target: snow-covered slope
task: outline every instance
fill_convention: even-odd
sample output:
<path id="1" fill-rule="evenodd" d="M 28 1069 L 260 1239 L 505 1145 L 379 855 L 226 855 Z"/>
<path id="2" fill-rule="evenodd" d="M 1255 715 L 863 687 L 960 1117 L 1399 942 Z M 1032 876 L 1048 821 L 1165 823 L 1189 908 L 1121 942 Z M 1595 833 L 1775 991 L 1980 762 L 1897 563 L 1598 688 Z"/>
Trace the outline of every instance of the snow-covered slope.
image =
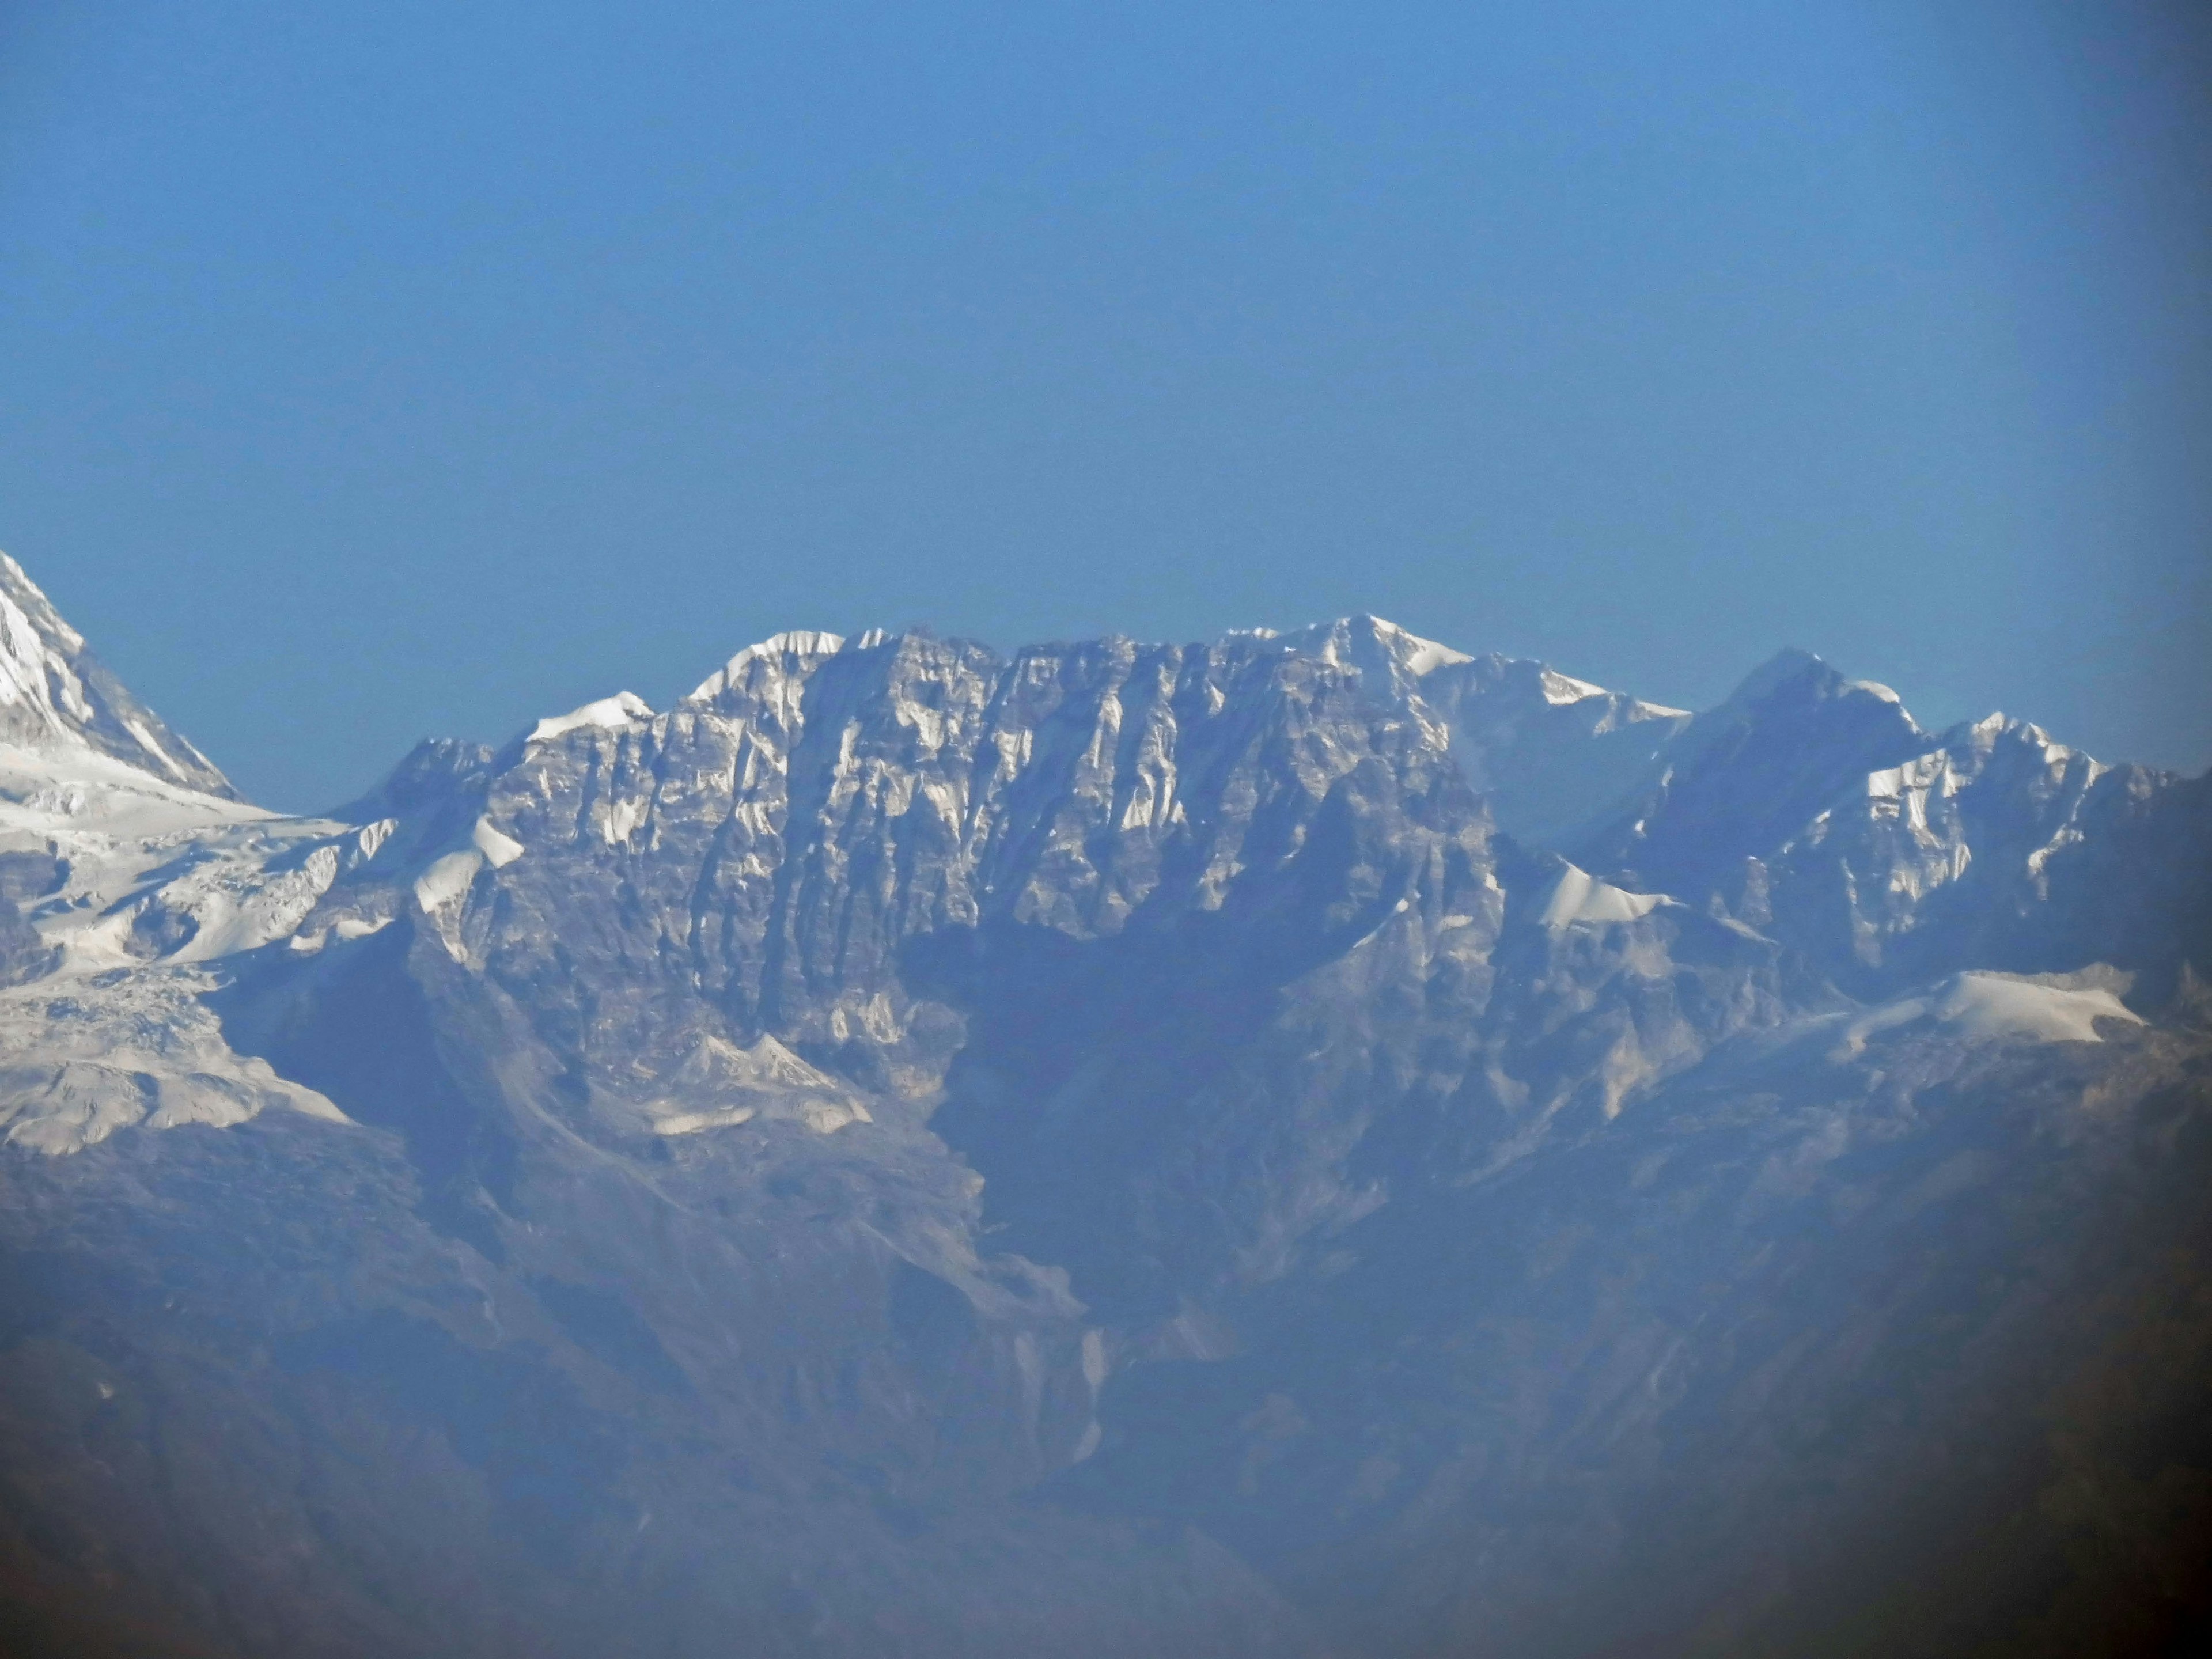
<path id="1" fill-rule="evenodd" d="M 0 750 L 47 757 L 59 774 L 71 775 L 86 753 L 106 757 L 177 788 L 229 799 L 235 793 L 218 769 L 123 687 L 87 649 L 82 637 L 62 618 L 14 559 L 0 553 Z"/>
<path id="2" fill-rule="evenodd" d="M 287 938 L 362 837 L 353 825 L 282 818 L 240 801 L 222 773 L 108 674 L 15 562 L 0 555 L 0 1140 L 55 1153 L 82 1150 L 123 1127 L 240 1123 L 274 1103 L 339 1121 L 330 1103 L 230 1052 L 200 998 L 222 980 L 183 965 L 216 961 Z"/>

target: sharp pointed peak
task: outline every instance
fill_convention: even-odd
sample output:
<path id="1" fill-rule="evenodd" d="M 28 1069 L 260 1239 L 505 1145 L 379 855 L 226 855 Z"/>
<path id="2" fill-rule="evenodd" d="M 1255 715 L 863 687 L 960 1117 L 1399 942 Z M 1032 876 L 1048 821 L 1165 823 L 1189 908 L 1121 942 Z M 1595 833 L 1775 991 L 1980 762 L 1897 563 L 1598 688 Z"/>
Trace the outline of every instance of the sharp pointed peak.
<path id="1" fill-rule="evenodd" d="M 217 767 L 130 692 L 88 649 L 83 636 L 66 622 L 17 561 L 0 552 L 0 742 L 45 755 L 94 752 L 144 773 L 167 787 L 236 801 L 237 793 Z"/>
<path id="2" fill-rule="evenodd" d="M 1842 674 L 1816 653 L 1796 646 L 1784 647 L 1748 672 L 1722 706 L 1741 706 L 1762 701 L 1784 686 L 1802 681 L 1826 682 L 1839 686 L 1844 683 Z"/>
<path id="3" fill-rule="evenodd" d="M 1816 653 L 1795 646 L 1783 648 L 1749 673 L 1716 711 L 1741 714 L 1778 697 L 1817 702 L 1854 699 L 1888 705 L 1916 731 L 1920 729 L 1894 689 L 1877 681 L 1851 678 Z"/>

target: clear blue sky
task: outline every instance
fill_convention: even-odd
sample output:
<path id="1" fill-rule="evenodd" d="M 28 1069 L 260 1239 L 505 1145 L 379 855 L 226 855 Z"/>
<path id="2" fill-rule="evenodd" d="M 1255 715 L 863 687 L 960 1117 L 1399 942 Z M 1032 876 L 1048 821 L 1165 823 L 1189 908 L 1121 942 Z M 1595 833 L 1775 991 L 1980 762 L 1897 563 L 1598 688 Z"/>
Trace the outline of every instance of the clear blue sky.
<path id="1" fill-rule="evenodd" d="M 1785 642 L 1893 684 L 1931 722 L 2005 708 L 2104 755 L 2200 768 L 2211 760 L 2212 150 L 2204 7 L 2045 0 L 1515 5 L 624 3 L 48 3 L 0 5 L 0 537 L 125 678 L 267 803 L 306 809 L 356 792 L 422 734 L 502 738 L 529 718 L 628 686 L 660 706 L 747 641 L 785 627 L 927 623 L 1001 644 L 1112 630 L 1176 640 L 1369 609 L 1462 647 L 1522 652 L 1653 698 L 1699 706 Z"/>

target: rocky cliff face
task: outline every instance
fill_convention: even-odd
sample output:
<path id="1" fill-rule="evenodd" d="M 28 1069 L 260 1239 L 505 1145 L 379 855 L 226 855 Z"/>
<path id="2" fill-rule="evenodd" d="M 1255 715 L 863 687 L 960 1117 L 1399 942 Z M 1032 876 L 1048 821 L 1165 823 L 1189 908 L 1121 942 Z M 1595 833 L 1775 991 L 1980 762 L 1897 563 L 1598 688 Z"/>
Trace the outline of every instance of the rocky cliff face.
<path id="1" fill-rule="evenodd" d="M 2075 1641 L 2124 1589 L 2149 1640 L 2189 1618 L 2200 1528 L 2148 1523 L 2212 1467 L 2173 1412 L 2203 1378 L 2202 1177 L 2211 1034 L 2190 963 L 2205 935 L 2205 782 L 2094 764 L 2018 722 L 1923 734 L 1891 694 L 1788 656 L 1697 717 L 1358 618 L 1182 647 L 1109 640 L 997 653 L 924 635 L 786 635 L 743 652 L 665 713 L 623 694 L 542 722 L 501 750 L 425 744 L 370 795 L 322 820 L 276 819 L 112 748 L 82 767 L 106 793 L 16 788 L 5 823 L 0 1076 L 7 1299 L 0 1308 L 0 1577 L 25 1651 L 609 1652 L 915 1653 L 1801 1651 Z M 1890 1516 L 1911 1492 L 1984 1588 L 1948 1598 Z M 2124 1478 L 2165 1494 L 2123 1525 L 2066 1505 Z M 2105 1366 L 2134 1352 L 2142 1386 L 2118 1406 Z M 2059 1337 L 2072 1357 L 2056 1379 L 2025 1358 Z"/>

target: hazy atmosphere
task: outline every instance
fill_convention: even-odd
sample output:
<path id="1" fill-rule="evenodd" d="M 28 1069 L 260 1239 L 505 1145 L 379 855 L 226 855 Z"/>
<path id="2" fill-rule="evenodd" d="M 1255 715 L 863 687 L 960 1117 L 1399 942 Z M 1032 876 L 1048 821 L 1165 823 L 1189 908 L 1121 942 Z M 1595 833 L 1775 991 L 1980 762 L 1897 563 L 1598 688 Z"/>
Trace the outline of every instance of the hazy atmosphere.
<path id="1" fill-rule="evenodd" d="M 46 1659 L 2184 1659 L 2212 1644 L 2212 16 L 2202 5 L 1938 3 L 1491 5 L 0 5 L 0 1656 Z"/>
<path id="2" fill-rule="evenodd" d="M 1525 653 L 1658 702 L 1703 708 L 1784 644 L 1894 684 L 1931 726 L 2002 707 L 2102 756 L 2201 769 L 2212 757 L 2205 552 L 2212 526 L 2212 152 L 2200 7 L 2031 3 L 1460 6 L 277 5 L 7 6 L 0 25 L 0 535 L 125 678 L 268 805 L 305 811 L 355 794 L 422 735 L 500 740 L 533 718 L 628 686 L 659 708 L 740 645 L 783 628 L 927 625 L 998 645 L 1116 632 L 1173 642 L 1370 610 L 1465 649 Z"/>

